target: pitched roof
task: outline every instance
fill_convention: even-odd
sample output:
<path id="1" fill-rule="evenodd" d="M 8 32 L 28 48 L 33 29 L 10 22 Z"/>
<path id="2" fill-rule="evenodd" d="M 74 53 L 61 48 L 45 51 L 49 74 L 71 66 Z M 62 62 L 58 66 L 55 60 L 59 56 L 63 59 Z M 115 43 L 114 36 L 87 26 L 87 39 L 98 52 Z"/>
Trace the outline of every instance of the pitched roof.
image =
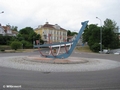
<path id="1" fill-rule="evenodd" d="M 5 29 L 3 30 L 10 30 L 10 27 L 8 26 L 1 26 Z"/>
<path id="2" fill-rule="evenodd" d="M 58 25 L 57 24 L 53 25 L 48 23 L 47 21 L 46 24 L 43 25 L 42 28 L 49 28 L 56 29 L 55 25 L 56 26 L 59 27 L 60 30 L 67 30 L 63 28 L 62 28 Z"/>
<path id="3" fill-rule="evenodd" d="M 16 31 L 12 31 L 13 34 L 18 34 L 18 32 Z"/>
<path id="4" fill-rule="evenodd" d="M 60 28 L 62 30 L 66 30 L 64 28 Z"/>
<path id="5" fill-rule="evenodd" d="M 45 24 L 41 27 L 46 28 L 55 28 L 52 26 L 55 26 L 47 23 Z"/>
<path id="6" fill-rule="evenodd" d="M 7 30 L 7 27 L 5 26 L 1 26 L 5 29 L 3 30 Z"/>

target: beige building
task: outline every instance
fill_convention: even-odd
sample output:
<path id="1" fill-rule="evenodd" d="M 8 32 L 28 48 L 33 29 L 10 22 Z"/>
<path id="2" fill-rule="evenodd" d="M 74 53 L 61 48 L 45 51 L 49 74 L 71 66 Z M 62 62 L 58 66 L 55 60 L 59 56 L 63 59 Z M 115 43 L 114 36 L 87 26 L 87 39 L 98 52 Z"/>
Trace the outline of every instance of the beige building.
<path id="1" fill-rule="evenodd" d="M 57 24 L 53 25 L 48 23 L 47 21 L 44 25 L 39 25 L 38 28 L 37 27 L 34 31 L 38 34 L 40 34 L 43 41 L 45 42 L 49 42 L 49 38 L 50 39 L 50 43 L 59 42 L 65 42 L 63 41 L 67 40 L 67 30 L 66 30 L 62 28 Z"/>

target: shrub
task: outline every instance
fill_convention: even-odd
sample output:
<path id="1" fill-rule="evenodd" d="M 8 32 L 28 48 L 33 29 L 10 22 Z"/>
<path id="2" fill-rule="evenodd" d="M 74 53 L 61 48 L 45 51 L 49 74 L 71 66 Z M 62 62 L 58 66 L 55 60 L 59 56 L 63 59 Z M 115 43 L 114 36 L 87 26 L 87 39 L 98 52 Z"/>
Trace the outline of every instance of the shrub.
<path id="1" fill-rule="evenodd" d="M 6 50 L 2 49 L 0 50 L 3 52 Z"/>
<path id="2" fill-rule="evenodd" d="M 28 42 L 27 44 L 26 42 L 26 48 L 28 49 L 33 47 L 33 45 L 32 44 Z"/>
<path id="3" fill-rule="evenodd" d="M 10 46 L 11 46 L 11 48 L 16 50 L 20 48 L 21 48 L 22 44 L 21 42 L 17 41 L 13 41 Z"/>
<path id="4" fill-rule="evenodd" d="M 100 48 L 100 44 L 98 43 L 96 43 L 94 44 L 90 47 L 93 52 L 99 52 Z"/>
<path id="5" fill-rule="evenodd" d="M 10 46 L 6 45 L 0 45 L 0 51 L 3 52 L 6 50 L 10 50 L 12 48 Z"/>
<path id="6" fill-rule="evenodd" d="M 32 48 L 33 46 L 30 42 L 23 40 L 21 42 L 23 45 L 24 50 L 25 48 L 29 49 L 27 48 Z"/>

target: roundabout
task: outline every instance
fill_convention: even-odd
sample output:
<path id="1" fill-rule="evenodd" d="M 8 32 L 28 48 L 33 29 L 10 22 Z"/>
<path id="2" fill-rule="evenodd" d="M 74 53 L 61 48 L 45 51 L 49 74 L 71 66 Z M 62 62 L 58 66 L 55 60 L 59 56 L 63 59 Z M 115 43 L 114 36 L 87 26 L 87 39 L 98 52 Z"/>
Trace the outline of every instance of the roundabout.
<path id="1" fill-rule="evenodd" d="M 116 61 L 109 60 L 105 59 L 89 58 L 74 57 L 70 57 L 66 59 L 55 59 L 45 58 L 38 56 L 34 55 L 36 56 L 17 56 L 1 57 L 0 60 L 0 66 L 5 67 L 24 70 L 29 70 L 43 72 L 82 72 L 93 71 L 97 71 L 111 69 L 115 68 L 120 67 L 120 62 Z"/>
<path id="2" fill-rule="evenodd" d="M 119 79 L 120 73 L 120 55 L 101 54 L 77 53 L 73 53 L 70 58 L 64 59 L 60 59 L 62 60 L 58 63 L 59 59 L 55 64 L 56 59 L 50 59 L 41 57 L 36 53 L 38 52 L 32 52 L 30 53 L 1 53 L 0 56 L 0 90 L 3 90 L 3 86 L 10 85 L 16 86 L 15 85 L 21 86 L 21 90 L 69 90 L 79 90 L 83 89 L 88 90 L 95 90 L 99 89 L 104 90 L 116 90 L 120 89 L 120 77 Z M 64 63 L 60 63 L 63 62 L 64 60 Z M 71 60 L 71 63 L 67 63 L 70 62 Z M 73 60 L 74 62 L 74 63 L 72 62 Z"/>

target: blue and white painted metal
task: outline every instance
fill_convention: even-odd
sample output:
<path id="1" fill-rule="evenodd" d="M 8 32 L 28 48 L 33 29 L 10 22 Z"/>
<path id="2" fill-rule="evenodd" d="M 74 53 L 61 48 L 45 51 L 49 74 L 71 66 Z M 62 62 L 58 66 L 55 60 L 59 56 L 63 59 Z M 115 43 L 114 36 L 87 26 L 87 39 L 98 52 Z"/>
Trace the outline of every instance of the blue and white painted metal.
<path id="1" fill-rule="evenodd" d="M 35 47 L 39 47 L 37 48 L 42 47 L 48 47 L 46 46 L 51 47 L 55 47 L 53 46 L 57 45 L 60 46 L 58 45 L 63 45 L 64 43 L 65 47 L 67 43 L 68 44 L 72 43 L 71 48 L 65 53 L 58 55 L 52 56 L 54 55 L 43 55 L 47 58 L 57 58 L 61 59 L 68 58 L 72 53 L 78 42 L 78 41 L 80 38 L 84 30 L 87 25 L 88 21 L 85 21 L 81 23 L 82 25 L 82 26 L 76 38 L 76 39 L 71 42 L 64 42 L 51 44 L 35 45 L 33 46 Z"/>

